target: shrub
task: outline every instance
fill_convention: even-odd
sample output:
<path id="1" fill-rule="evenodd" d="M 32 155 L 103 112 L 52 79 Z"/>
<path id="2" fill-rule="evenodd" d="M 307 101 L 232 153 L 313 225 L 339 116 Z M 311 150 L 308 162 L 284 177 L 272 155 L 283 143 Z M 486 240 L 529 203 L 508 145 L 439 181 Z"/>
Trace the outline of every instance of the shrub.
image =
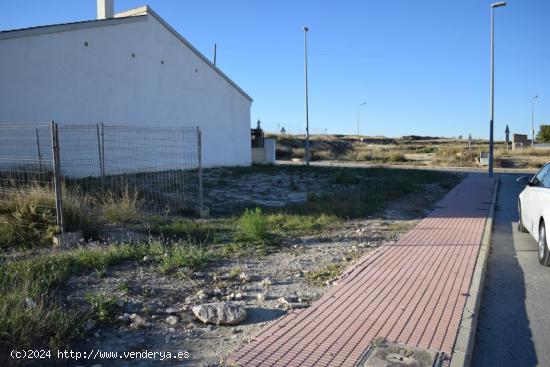
<path id="1" fill-rule="evenodd" d="M 268 222 L 266 216 L 262 212 L 260 208 L 255 208 L 254 210 L 246 209 L 245 211 L 238 220 L 236 238 L 239 241 L 259 241 L 267 239 L 268 235 Z"/>
<path id="2" fill-rule="evenodd" d="M 391 152 L 388 157 L 388 161 L 392 163 L 404 162 L 407 161 L 407 160 L 403 154 L 401 153 L 395 152 Z"/>

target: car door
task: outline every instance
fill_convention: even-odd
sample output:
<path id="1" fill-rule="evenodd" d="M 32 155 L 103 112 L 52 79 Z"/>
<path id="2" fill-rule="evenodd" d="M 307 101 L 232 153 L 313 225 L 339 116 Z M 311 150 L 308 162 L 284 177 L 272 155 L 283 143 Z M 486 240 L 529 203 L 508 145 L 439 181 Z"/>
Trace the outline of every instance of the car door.
<path id="1" fill-rule="evenodd" d="M 526 196 L 527 200 L 525 208 L 525 214 L 523 215 L 525 222 L 527 228 L 534 238 L 538 240 L 538 231 L 539 219 L 541 216 L 542 211 L 544 207 L 543 199 L 548 193 L 548 189 L 545 185 L 545 181 L 550 184 L 548 181 L 550 164 L 546 164 L 532 179 Z M 523 204 L 522 209 L 523 211 Z"/>
<path id="2" fill-rule="evenodd" d="M 537 217 L 534 221 L 534 229 L 538 232 L 536 237 L 538 241 L 539 218 L 543 218 L 545 223 L 545 227 L 548 235 L 548 230 L 550 227 L 550 164 L 548 164 L 549 168 L 545 174 L 543 181 L 543 188 L 538 192 L 540 193 L 538 197 L 539 201 L 538 209 L 540 210 Z"/>

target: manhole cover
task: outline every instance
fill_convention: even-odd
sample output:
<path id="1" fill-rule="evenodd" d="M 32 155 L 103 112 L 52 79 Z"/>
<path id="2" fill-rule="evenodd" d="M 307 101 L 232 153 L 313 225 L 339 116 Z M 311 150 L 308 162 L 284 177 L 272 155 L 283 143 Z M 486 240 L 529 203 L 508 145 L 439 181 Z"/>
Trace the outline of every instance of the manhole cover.
<path id="1" fill-rule="evenodd" d="M 383 343 L 369 348 L 365 353 L 360 361 L 356 366 L 360 367 L 440 367 L 445 353 L 414 347 L 406 346 L 394 343 Z"/>

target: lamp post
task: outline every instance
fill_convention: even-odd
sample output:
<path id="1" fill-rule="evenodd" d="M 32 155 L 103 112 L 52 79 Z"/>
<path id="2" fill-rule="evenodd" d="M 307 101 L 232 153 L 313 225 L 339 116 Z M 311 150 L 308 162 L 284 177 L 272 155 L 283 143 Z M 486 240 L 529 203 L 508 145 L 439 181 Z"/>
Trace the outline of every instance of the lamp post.
<path id="1" fill-rule="evenodd" d="M 366 105 L 366 102 L 363 102 L 358 105 L 357 122 L 357 140 L 359 143 L 360 139 L 360 110 L 361 106 Z"/>
<path id="2" fill-rule="evenodd" d="M 506 6 L 506 2 L 497 2 L 490 5 L 491 7 L 491 75 L 490 98 L 490 132 L 489 151 L 488 174 L 491 179 L 493 176 L 493 164 L 494 156 L 493 158 L 494 144 L 493 134 L 494 120 L 494 9 L 502 6 Z"/>
<path id="3" fill-rule="evenodd" d="M 532 148 L 534 149 L 535 138 L 534 119 L 534 103 L 535 101 L 538 97 L 538 95 L 537 95 L 532 98 Z"/>
<path id="4" fill-rule="evenodd" d="M 303 27 L 304 35 L 304 56 L 305 78 L 305 114 L 306 136 L 305 147 L 306 161 L 306 165 L 310 166 L 310 155 L 309 132 L 309 126 L 308 103 L 308 76 L 307 53 L 307 33 L 309 30 L 308 26 Z"/>

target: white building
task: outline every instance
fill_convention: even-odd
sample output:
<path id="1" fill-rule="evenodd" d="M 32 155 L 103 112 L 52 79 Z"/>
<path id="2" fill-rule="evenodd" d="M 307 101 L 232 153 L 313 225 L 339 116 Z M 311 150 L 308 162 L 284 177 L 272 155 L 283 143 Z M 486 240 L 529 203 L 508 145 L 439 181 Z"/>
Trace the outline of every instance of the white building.
<path id="1" fill-rule="evenodd" d="M 98 0 L 98 19 L 66 24 L 51 25 L 0 32 L 0 122 L 14 123 L 55 121 L 61 124 L 94 124 L 98 123 L 139 126 L 198 126 L 202 133 L 202 161 L 204 166 L 233 165 L 249 165 L 251 161 L 250 130 L 250 110 L 252 99 L 236 84 L 147 6 L 114 15 L 112 0 Z"/>

